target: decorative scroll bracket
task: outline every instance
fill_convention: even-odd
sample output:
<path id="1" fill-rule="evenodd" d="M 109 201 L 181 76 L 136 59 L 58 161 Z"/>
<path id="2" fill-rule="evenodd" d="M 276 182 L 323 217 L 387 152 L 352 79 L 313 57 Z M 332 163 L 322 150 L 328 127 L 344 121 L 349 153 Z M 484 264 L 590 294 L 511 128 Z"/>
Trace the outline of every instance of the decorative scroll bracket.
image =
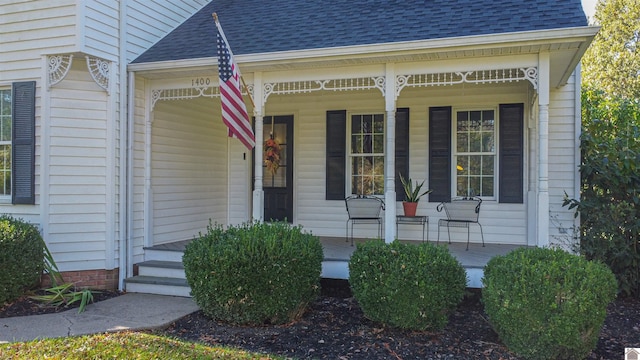
<path id="1" fill-rule="evenodd" d="M 48 80 L 47 89 L 49 89 L 57 84 L 65 78 L 71 68 L 73 56 L 74 55 L 70 54 L 68 55 L 58 55 L 48 56 L 47 63 L 48 63 L 47 70 L 48 74 L 47 78 Z"/>
<path id="2" fill-rule="evenodd" d="M 111 64 L 111 62 L 99 58 L 87 56 L 86 57 L 87 66 L 92 77 L 97 84 L 106 91 L 109 92 L 109 75 Z"/>

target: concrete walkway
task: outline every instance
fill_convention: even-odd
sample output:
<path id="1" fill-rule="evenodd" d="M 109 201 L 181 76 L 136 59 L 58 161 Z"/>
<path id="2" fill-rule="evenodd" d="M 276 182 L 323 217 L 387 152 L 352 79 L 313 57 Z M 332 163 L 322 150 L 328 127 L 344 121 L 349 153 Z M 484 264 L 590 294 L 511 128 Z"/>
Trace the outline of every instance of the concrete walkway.
<path id="1" fill-rule="evenodd" d="M 0 343 L 24 341 L 46 338 L 62 337 L 127 330 L 134 330 L 153 329 L 165 327 L 180 318 L 198 310 L 198 305 L 190 298 L 133 293 L 129 293 L 88 305 L 83 313 L 78 314 L 78 309 L 71 309 L 61 313 L 7 318 L 0 318 Z"/>

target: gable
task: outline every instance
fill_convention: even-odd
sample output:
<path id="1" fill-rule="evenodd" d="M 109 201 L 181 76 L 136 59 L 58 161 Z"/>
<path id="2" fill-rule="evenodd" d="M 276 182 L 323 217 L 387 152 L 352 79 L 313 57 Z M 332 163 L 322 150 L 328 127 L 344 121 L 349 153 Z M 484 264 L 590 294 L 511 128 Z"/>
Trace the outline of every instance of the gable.
<path id="1" fill-rule="evenodd" d="M 217 13 L 226 35 L 236 55 L 341 47 L 508 33 L 587 26 L 587 21 L 579 0 L 525 2 L 512 0 L 462 0 L 458 1 L 440 0 L 405 1 L 365 0 L 339 0 L 331 2 L 331 6 L 320 0 L 297 1 L 279 0 L 264 1 L 260 0 L 232 1 L 219 0 L 211 2 L 132 62 L 139 63 L 215 57 L 215 26 L 211 13 Z"/>

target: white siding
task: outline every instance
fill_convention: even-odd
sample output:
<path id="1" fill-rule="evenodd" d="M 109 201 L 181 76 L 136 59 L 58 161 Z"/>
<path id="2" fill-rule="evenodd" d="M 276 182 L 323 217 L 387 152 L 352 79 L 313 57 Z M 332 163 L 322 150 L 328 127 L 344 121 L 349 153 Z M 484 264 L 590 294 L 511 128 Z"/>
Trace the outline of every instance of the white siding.
<path id="1" fill-rule="evenodd" d="M 209 2 L 209 0 L 139 0 L 139 1 L 127 1 L 127 46 L 126 61 L 130 62 L 193 14 Z"/>
<path id="2" fill-rule="evenodd" d="M 0 2 L 0 34 L 2 34 L 0 50 L 0 82 L 39 78 L 41 73 L 41 55 L 47 53 L 65 53 L 74 51 L 76 39 L 75 14 L 76 9 L 74 0 L 40 0 L 36 1 Z"/>
<path id="3" fill-rule="evenodd" d="M 48 172 L 48 217 L 42 220 L 48 223 L 48 235 L 46 241 L 60 269 L 64 271 L 98 269 L 105 269 L 106 263 L 107 240 L 108 226 L 107 221 L 107 153 L 107 94 L 93 81 L 83 62 L 76 62 L 64 81 L 51 89 L 50 96 L 51 107 L 48 128 L 50 136 L 47 154 Z"/>
<path id="4" fill-rule="evenodd" d="M 576 113 L 576 103 L 578 94 L 574 91 L 576 78 L 574 73 L 569 79 L 568 84 L 558 89 L 554 89 L 550 95 L 549 118 L 549 165 L 550 227 L 549 231 L 550 237 L 550 243 L 560 243 L 567 244 L 573 234 L 572 228 L 575 224 L 574 211 L 562 206 L 565 191 L 570 198 L 577 198 L 575 184 L 578 176 L 576 158 L 579 149 L 575 146 L 577 137 L 576 130 L 576 122 L 580 122 L 580 115 Z"/>
<path id="5" fill-rule="evenodd" d="M 154 244 L 190 239 L 206 229 L 210 219 L 214 222 L 227 224 L 227 173 L 227 143 L 226 128 L 222 123 L 213 121 L 214 101 L 205 97 L 193 100 L 176 102 L 159 102 L 155 105 L 152 132 L 152 152 L 151 178 L 153 197 L 153 230 Z"/>
<path id="6" fill-rule="evenodd" d="M 228 182 L 229 192 L 227 196 L 227 200 L 229 205 L 229 213 L 228 224 L 237 225 L 247 221 L 251 218 L 252 192 L 251 190 L 253 185 L 251 176 L 252 174 L 252 154 L 238 139 L 229 139 L 229 151 L 228 155 L 229 171 Z"/>
<path id="7" fill-rule="evenodd" d="M 119 40 L 120 36 L 119 31 L 119 2 L 107 0 L 95 0 L 93 1 L 82 2 L 84 9 L 82 9 L 84 16 L 83 22 L 84 28 L 80 29 L 84 52 L 90 54 L 104 58 L 111 59 L 117 59 L 119 48 Z"/>

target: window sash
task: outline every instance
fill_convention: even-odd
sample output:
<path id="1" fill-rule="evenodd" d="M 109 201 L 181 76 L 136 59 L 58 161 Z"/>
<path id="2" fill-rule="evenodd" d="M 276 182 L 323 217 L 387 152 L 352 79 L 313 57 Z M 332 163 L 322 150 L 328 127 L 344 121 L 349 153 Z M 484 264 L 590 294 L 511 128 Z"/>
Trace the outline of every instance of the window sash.
<path id="1" fill-rule="evenodd" d="M 453 127 L 454 142 L 453 147 L 454 172 L 453 191 L 456 196 L 479 196 L 486 199 L 496 199 L 497 152 L 496 148 L 497 130 L 497 109 L 486 109 L 456 109 Z"/>
<path id="2" fill-rule="evenodd" d="M 385 154 L 384 150 L 385 140 L 385 119 L 384 114 L 355 114 L 351 116 L 350 132 L 349 137 L 350 141 L 348 158 L 350 171 L 350 190 L 353 195 L 384 195 L 384 163 Z"/>
<path id="3" fill-rule="evenodd" d="M 10 199 L 11 197 L 12 154 L 12 92 L 11 88 L 0 88 L 0 199 Z"/>

